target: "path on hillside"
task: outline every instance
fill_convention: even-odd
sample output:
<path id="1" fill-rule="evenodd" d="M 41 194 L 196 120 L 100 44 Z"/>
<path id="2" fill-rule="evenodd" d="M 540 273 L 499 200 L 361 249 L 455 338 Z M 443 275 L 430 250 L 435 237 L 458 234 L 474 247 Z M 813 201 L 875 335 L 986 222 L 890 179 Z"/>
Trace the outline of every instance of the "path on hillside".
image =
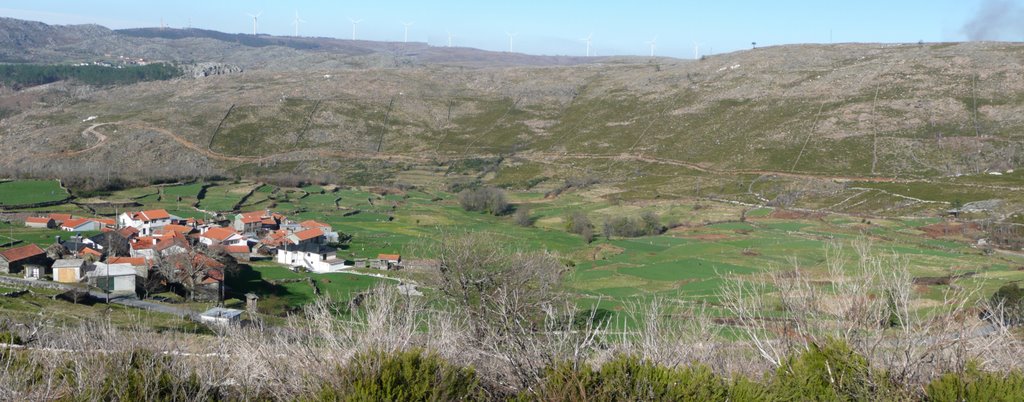
<path id="1" fill-rule="evenodd" d="M 403 160 L 421 162 L 428 162 L 427 158 L 413 157 L 404 155 L 392 154 L 383 155 L 370 152 L 353 152 L 321 149 L 315 150 L 304 150 L 275 153 L 264 156 L 239 156 L 220 153 L 193 142 L 169 130 L 139 123 L 128 123 L 131 127 L 142 130 L 150 130 L 167 136 L 185 147 L 209 158 L 238 162 L 261 162 L 270 161 L 279 156 L 295 152 L 311 152 L 320 157 L 340 157 L 358 159 Z"/>
<path id="2" fill-rule="evenodd" d="M 91 136 L 96 138 L 97 141 L 93 145 L 81 150 L 67 152 L 67 151 L 56 152 L 47 154 L 42 154 L 39 156 L 75 156 L 83 154 L 93 150 L 101 146 L 107 142 L 108 138 L 107 136 L 95 130 L 102 126 L 113 124 L 117 122 L 109 122 L 107 123 L 100 123 L 94 124 L 84 129 L 81 133 L 83 137 L 88 138 Z"/>

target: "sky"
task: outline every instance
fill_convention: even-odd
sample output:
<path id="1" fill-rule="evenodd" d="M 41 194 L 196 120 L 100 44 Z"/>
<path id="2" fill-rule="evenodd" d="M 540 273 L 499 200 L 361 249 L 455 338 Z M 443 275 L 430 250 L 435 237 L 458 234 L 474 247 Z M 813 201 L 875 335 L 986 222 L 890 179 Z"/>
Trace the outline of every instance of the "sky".
<path id="1" fill-rule="evenodd" d="M 298 29 L 301 36 L 352 38 L 352 19 L 361 20 L 356 29 L 356 38 L 368 40 L 403 41 L 405 33 L 404 23 L 410 23 L 407 40 L 446 47 L 451 32 L 453 45 L 500 51 L 512 51 L 532 54 L 585 56 L 587 36 L 591 37 L 591 55 L 650 55 L 653 40 L 655 55 L 682 58 L 747 49 L 756 41 L 757 47 L 801 43 L 881 42 L 892 43 L 980 40 L 1024 41 L 1024 0 L 829 0 L 807 1 L 786 0 L 752 1 L 633 0 L 629 1 L 531 0 L 505 1 L 463 0 L 377 1 L 297 1 L 235 0 L 117 1 L 0 0 L 0 16 L 62 24 L 94 23 L 113 28 L 157 27 L 162 23 L 175 28 L 194 27 L 233 33 L 252 33 L 254 20 L 246 14 L 259 14 L 258 33 L 293 36 L 295 12 L 305 21 Z"/>

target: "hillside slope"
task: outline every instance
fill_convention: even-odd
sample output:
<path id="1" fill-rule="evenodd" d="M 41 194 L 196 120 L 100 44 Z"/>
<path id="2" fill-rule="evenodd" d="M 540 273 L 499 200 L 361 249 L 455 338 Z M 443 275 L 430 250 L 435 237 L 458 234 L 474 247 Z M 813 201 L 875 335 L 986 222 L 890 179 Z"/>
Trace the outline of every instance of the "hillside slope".
<path id="1" fill-rule="evenodd" d="M 719 55 L 699 61 L 636 58 L 606 59 L 598 63 L 554 66 L 483 66 L 503 63 L 500 55 L 476 67 L 456 62 L 384 63 L 397 58 L 379 50 L 387 44 L 332 48 L 322 44 L 352 41 L 329 40 L 309 49 L 295 45 L 298 38 L 265 38 L 267 46 L 236 44 L 217 61 L 255 67 L 241 74 L 104 88 L 83 88 L 67 82 L 3 95 L 8 99 L 35 93 L 36 102 L 21 105 L 0 123 L 0 166 L 6 171 L 40 175 L 109 171 L 116 175 L 146 174 L 155 176 L 208 173 L 247 175 L 281 172 L 300 175 L 384 172 L 381 181 L 412 165 L 443 163 L 468 158 L 505 158 L 506 166 L 528 163 L 530 174 L 554 177 L 591 174 L 626 180 L 644 175 L 630 171 L 654 166 L 684 174 L 784 174 L 851 178 L 942 177 L 1016 168 L 1024 156 L 1024 45 L 1003 43 L 896 45 L 858 44 L 781 46 Z M 121 40 L 141 41 L 156 54 L 174 54 L 178 60 L 212 42 L 224 47 L 228 42 L 211 37 L 151 38 L 140 33 L 89 37 L 95 48 L 116 47 Z M 96 123 L 107 139 L 100 144 L 87 128 Z M 415 47 L 426 54 L 447 50 Z"/>

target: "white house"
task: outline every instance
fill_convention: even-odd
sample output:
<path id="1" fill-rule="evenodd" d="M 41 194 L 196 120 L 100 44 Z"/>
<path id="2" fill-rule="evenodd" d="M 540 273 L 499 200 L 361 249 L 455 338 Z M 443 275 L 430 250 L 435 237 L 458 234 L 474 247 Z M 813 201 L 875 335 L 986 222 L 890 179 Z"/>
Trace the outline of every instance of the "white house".
<path id="1" fill-rule="evenodd" d="M 309 271 L 318 273 L 335 272 L 353 267 L 349 265 L 346 265 L 345 261 L 337 258 L 335 249 L 323 245 L 308 243 L 299 245 L 288 245 L 278 248 L 276 261 L 281 264 L 285 264 L 292 268 L 301 267 Z"/>
<path id="2" fill-rule="evenodd" d="M 110 264 L 99 262 L 94 264 L 95 268 L 86 274 L 90 284 L 110 293 L 135 293 L 135 288 L 136 270 L 129 264 Z"/>
<path id="3" fill-rule="evenodd" d="M 60 259 L 55 261 L 52 267 L 54 281 L 64 283 L 77 283 L 82 279 L 82 275 L 86 262 L 82 259 Z"/>
<path id="4" fill-rule="evenodd" d="M 97 220 L 76 218 L 65 221 L 59 226 L 61 230 L 72 232 L 95 231 L 101 230 L 103 228 L 103 224 Z"/>
<path id="5" fill-rule="evenodd" d="M 122 227 L 133 227 L 139 230 L 142 236 L 146 236 L 154 234 L 156 229 L 171 224 L 172 218 L 166 210 L 161 209 L 136 212 L 126 212 L 121 214 L 118 218 L 118 224 Z"/>
<path id="6" fill-rule="evenodd" d="M 228 246 L 247 245 L 247 239 L 232 229 L 221 227 L 214 227 L 208 229 L 200 234 L 199 239 L 200 242 L 208 246 L 220 245 L 223 246 Z"/>

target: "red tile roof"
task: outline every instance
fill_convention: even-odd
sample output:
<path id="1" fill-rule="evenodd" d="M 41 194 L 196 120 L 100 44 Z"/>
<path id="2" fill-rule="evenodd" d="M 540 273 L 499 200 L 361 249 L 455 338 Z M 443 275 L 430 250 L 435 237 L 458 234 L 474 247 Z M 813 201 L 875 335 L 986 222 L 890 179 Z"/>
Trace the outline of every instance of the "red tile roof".
<path id="1" fill-rule="evenodd" d="M 209 239 L 220 241 L 225 241 L 233 235 L 238 234 L 234 230 L 222 227 L 209 228 L 206 232 L 205 232 L 200 235 Z"/>
<path id="2" fill-rule="evenodd" d="M 223 247 L 224 251 L 230 254 L 248 254 L 250 251 L 248 247 L 244 245 L 232 245 Z"/>
<path id="3" fill-rule="evenodd" d="M 53 218 L 45 217 L 29 217 L 25 219 L 26 224 L 27 223 L 35 223 L 48 224 L 52 219 Z"/>
<path id="4" fill-rule="evenodd" d="M 84 247 L 79 251 L 79 255 L 85 255 L 85 254 L 97 256 L 97 257 L 101 257 L 102 253 L 98 251 L 88 247 Z"/>
<path id="5" fill-rule="evenodd" d="M 132 218 L 136 220 L 140 220 L 144 222 L 160 219 L 169 219 L 170 217 L 169 213 L 163 209 L 158 209 L 154 210 L 150 210 L 142 211 L 135 213 L 131 213 Z"/>
<path id="6" fill-rule="evenodd" d="M 50 213 L 49 216 L 50 218 L 55 220 L 56 221 L 61 222 L 72 219 L 73 218 L 71 214 Z"/>
<path id="7" fill-rule="evenodd" d="M 146 236 L 142 237 L 138 237 L 135 242 L 131 243 L 131 247 L 136 250 L 153 248 L 153 247 L 158 239 L 154 237 Z"/>
<path id="8" fill-rule="evenodd" d="M 325 236 L 322 230 L 318 228 L 312 228 L 314 229 L 309 229 L 293 233 L 300 242 L 322 236 Z"/>
<path id="9" fill-rule="evenodd" d="M 65 221 L 61 224 L 61 227 L 68 228 L 72 229 L 87 223 L 95 221 L 91 219 L 79 218 L 74 219 L 70 219 Z"/>
<path id="10" fill-rule="evenodd" d="M 241 217 L 241 218 L 241 222 L 244 224 L 249 224 L 262 222 L 260 217 L 244 216 Z"/>
<path id="11" fill-rule="evenodd" d="M 396 254 L 379 254 L 378 256 L 378 260 L 395 260 L 397 261 L 401 259 L 400 255 Z"/>
<path id="12" fill-rule="evenodd" d="M 139 230 L 133 227 L 126 227 L 117 231 L 119 234 L 126 238 L 130 238 L 131 237 L 139 234 Z"/>
<path id="13" fill-rule="evenodd" d="M 190 233 L 193 229 L 192 227 L 181 225 L 172 224 L 170 225 L 166 225 L 160 228 L 161 233 L 180 233 L 185 234 Z"/>
<path id="14" fill-rule="evenodd" d="M 276 225 L 279 223 L 272 218 L 263 218 L 261 221 L 262 224 L 267 225 Z"/>
<path id="15" fill-rule="evenodd" d="M 91 220 L 93 220 L 101 223 L 108 226 L 112 226 L 116 225 L 116 221 L 114 219 L 108 218 L 95 218 Z"/>
<path id="16" fill-rule="evenodd" d="M 223 273 L 220 269 L 211 269 L 206 272 L 206 276 L 202 283 L 204 284 L 208 284 L 223 281 L 224 278 Z"/>
<path id="17" fill-rule="evenodd" d="M 40 247 L 34 244 L 28 244 L 28 245 L 12 248 L 4 251 L 0 251 L 0 256 L 9 262 L 14 262 L 33 257 L 45 253 Z"/>
<path id="18" fill-rule="evenodd" d="M 204 254 L 196 254 L 193 258 L 193 262 L 196 266 L 200 266 L 211 269 L 220 269 L 225 267 L 225 265 L 215 259 Z"/>
<path id="19" fill-rule="evenodd" d="M 186 249 L 190 249 L 187 240 L 180 234 L 173 231 L 170 235 L 166 236 L 159 241 L 153 248 L 158 251 L 162 251 L 176 245 Z"/>
<path id="20" fill-rule="evenodd" d="M 109 257 L 106 262 L 110 264 L 129 264 L 133 266 L 148 266 L 146 258 L 142 257 Z"/>
<path id="21" fill-rule="evenodd" d="M 300 222 L 299 225 L 304 228 L 331 228 L 331 226 L 327 224 L 315 221 L 316 220 L 305 220 L 307 221 Z"/>

